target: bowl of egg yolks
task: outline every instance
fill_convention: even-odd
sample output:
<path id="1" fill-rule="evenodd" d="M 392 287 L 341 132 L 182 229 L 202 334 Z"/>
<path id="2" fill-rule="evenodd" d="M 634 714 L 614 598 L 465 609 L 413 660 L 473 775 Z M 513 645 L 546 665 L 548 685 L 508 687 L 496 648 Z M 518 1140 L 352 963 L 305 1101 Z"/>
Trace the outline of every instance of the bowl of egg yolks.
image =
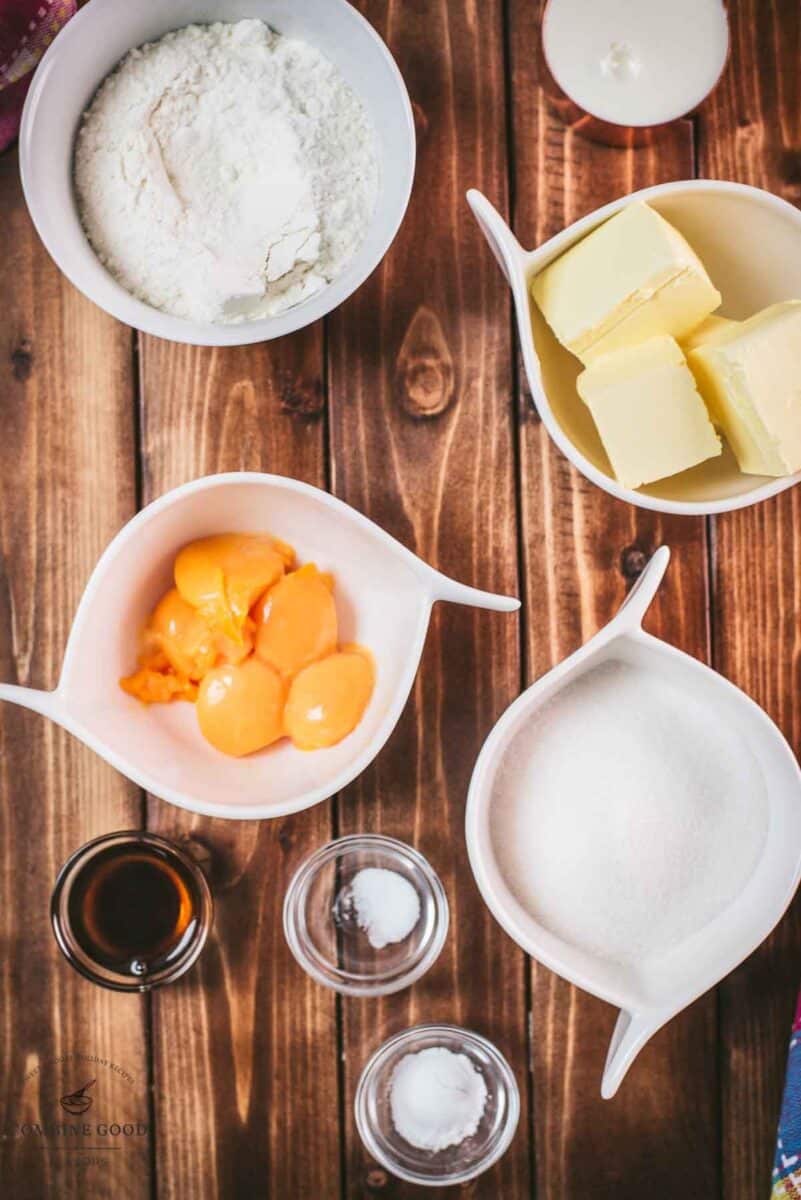
<path id="1" fill-rule="evenodd" d="M 99 560 L 76 613 L 57 689 L 50 692 L 0 683 L 0 697 L 46 715 L 67 729 L 142 788 L 189 811 L 244 820 L 280 816 L 305 809 L 342 789 L 372 761 L 395 727 L 417 672 L 433 603 L 439 599 L 510 613 L 520 601 L 461 585 L 434 570 L 359 512 L 315 487 L 284 477 L 251 472 L 204 477 L 175 489 L 146 507 L 118 533 Z"/>

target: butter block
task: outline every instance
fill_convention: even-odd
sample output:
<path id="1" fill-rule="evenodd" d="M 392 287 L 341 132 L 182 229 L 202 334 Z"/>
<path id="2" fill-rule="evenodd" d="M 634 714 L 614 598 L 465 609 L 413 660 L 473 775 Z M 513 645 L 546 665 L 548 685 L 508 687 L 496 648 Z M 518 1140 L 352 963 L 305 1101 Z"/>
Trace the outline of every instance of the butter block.
<path id="1" fill-rule="evenodd" d="M 731 319 L 715 315 L 710 315 L 698 326 L 689 333 L 678 340 L 683 351 L 686 355 L 692 350 L 704 345 L 712 344 L 730 335 L 739 323 Z"/>
<path id="2" fill-rule="evenodd" d="M 720 305 L 721 299 L 700 260 L 682 235 L 653 209 L 643 202 L 633 202 L 577 243 L 535 277 L 531 285 L 531 294 L 559 341 L 586 364 L 607 353 L 663 334 L 680 338 L 689 333 Z"/>
<path id="3" fill-rule="evenodd" d="M 662 336 L 604 356 L 591 364 L 578 376 L 577 387 L 580 395 L 591 411 L 617 480 L 625 486 L 635 488 L 680 472 L 721 453 L 721 445 L 678 343 L 671 336 Z"/>
<path id="4" fill-rule="evenodd" d="M 772 305 L 745 321 L 736 323 L 710 343 L 692 349 L 688 355 L 688 362 L 713 419 L 730 443 L 742 471 L 751 474 L 781 476 L 801 470 L 801 301 L 795 300 Z"/>

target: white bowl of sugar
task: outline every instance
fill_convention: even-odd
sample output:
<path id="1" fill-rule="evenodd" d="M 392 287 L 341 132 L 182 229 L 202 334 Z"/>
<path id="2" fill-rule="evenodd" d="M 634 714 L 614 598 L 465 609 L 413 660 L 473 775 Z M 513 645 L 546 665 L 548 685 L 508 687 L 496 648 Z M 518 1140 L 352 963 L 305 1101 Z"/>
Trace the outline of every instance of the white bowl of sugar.
<path id="1" fill-rule="evenodd" d="M 522 948 L 558 974 L 621 1009 L 603 1075 L 602 1096 L 613 1096 L 636 1055 L 655 1031 L 734 968 L 761 943 L 783 914 L 801 878 L 801 773 L 791 749 L 774 723 L 752 700 L 711 669 L 643 631 L 641 622 L 667 567 L 669 551 L 659 549 L 615 618 L 597 636 L 518 697 L 492 730 L 477 760 L 467 800 L 466 831 L 470 862 L 483 898 L 501 925 Z"/>
<path id="2" fill-rule="evenodd" d="M 154 0 L 91 0 L 57 37 L 41 62 L 27 98 L 20 136 L 20 163 L 26 202 L 45 247 L 68 278 L 95 303 L 126 324 L 163 338 L 198 345 L 240 345 L 272 339 L 308 325 L 337 307 L 373 272 L 394 239 L 406 209 L 414 176 L 415 136 L 409 96 L 391 53 L 367 21 L 345 0 L 173 0 L 167 5 Z M 143 115 L 125 125 L 125 109 L 140 104 Z M 217 76 L 229 70 L 230 87 Z M 108 86 L 103 82 L 125 60 Z"/>

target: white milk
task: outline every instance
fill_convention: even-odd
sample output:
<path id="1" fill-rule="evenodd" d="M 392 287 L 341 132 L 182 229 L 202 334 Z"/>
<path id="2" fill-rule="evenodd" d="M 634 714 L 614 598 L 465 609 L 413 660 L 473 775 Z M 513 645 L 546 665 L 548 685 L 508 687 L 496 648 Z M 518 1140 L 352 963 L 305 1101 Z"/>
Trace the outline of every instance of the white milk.
<path id="1" fill-rule="evenodd" d="M 543 23 L 543 43 L 547 62 L 557 83 L 583 110 L 603 120 L 625 126 L 646 126 L 664 123 L 685 114 L 698 105 L 714 87 L 724 67 L 728 53 L 729 35 L 727 15 L 721 0 L 549 0 Z"/>

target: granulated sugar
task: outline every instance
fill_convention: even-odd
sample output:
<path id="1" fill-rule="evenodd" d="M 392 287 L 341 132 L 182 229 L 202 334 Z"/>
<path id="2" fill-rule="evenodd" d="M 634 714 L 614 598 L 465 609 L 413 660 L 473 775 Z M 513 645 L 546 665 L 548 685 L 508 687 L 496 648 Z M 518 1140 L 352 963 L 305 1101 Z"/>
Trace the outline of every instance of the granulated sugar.
<path id="1" fill-rule="evenodd" d="M 657 673 L 615 660 L 597 667 L 564 689 L 518 732 L 496 780 L 491 819 L 496 857 L 512 892 L 540 924 L 569 943 L 607 959 L 628 963 L 665 952 L 711 921 L 738 896 L 760 858 L 767 831 L 768 809 L 763 780 L 756 760 L 736 730 Z"/>

